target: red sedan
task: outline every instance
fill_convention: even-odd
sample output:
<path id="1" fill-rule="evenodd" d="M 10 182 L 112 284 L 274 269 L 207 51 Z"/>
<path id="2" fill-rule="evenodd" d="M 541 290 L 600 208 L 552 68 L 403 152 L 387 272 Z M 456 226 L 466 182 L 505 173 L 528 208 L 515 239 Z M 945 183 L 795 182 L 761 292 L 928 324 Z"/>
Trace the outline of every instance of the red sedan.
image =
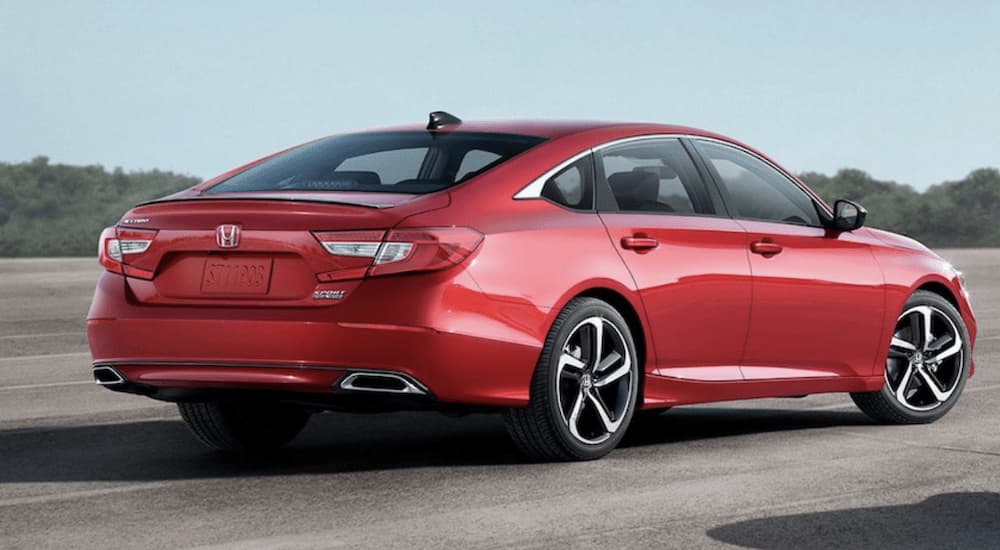
<path id="1" fill-rule="evenodd" d="M 466 122 L 437 111 L 428 124 L 327 137 L 257 161 L 180 193 L 139 205 L 101 235 L 99 248 L 104 268 L 87 321 L 95 380 L 108 388 L 174 402 L 198 439 L 217 449 L 259 451 L 288 443 L 313 413 L 326 410 L 368 411 L 431 408 L 448 412 L 501 411 L 517 447 L 536 460 L 570 460 L 599 458 L 614 449 L 637 411 L 658 411 L 674 405 L 848 391 L 862 411 L 881 423 L 924 423 L 938 419 L 954 406 L 974 368 L 972 354 L 976 325 L 960 273 L 929 249 L 906 237 L 864 227 L 865 209 L 847 200 L 830 207 L 785 169 L 746 145 L 707 131 L 668 125 L 573 122 Z"/>

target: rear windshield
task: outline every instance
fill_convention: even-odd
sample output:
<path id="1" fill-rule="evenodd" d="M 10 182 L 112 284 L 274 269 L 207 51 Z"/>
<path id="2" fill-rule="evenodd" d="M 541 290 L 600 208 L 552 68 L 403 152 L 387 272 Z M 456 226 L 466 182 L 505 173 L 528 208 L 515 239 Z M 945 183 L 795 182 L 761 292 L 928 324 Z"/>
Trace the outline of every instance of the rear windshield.
<path id="1" fill-rule="evenodd" d="M 330 137 L 295 148 L 237 174 L 207 189 L 206 193 L 269 191 L 358 191 L 412 193 L 428 193 L 449 187 L 480 174 L 545 140 L 539 137 L 507 134 L 460 132 L 437 133 L 409 131 L 354 134 Z"/>

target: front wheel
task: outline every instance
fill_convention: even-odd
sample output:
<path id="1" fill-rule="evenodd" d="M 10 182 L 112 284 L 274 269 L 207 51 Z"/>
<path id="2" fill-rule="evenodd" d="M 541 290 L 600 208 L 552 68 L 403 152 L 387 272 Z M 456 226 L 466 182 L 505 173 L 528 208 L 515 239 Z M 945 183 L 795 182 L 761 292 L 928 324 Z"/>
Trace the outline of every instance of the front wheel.
<path id="1" fill-rule="evenodd" d="M 932 422 L 945 415 L 956 403 L 966 383 L 971 357 L 971 351 L 968 332 L 963 320 L 954 306 L 938 294 L 925 291 L 916 291 L 907 302 L 894 329 L 885 368 L 885 383 L 881 391 L 866 393 L 851 393 L 852 398 L 862 411 L 879 422 L 894 424 L 912 424 Z"/>
<path id="2" fill-rule="evenodd" d="M 627 428 L 635 408 L 639 386 L 639 363 L 633 338 L 627 324 L 618 311 L 605 302 L 592 298 L 578 298 L 571 301 L 558 316 L 547 337 L 532 381 L 529 406 L 525 408 L 506 410 L 504 417 L 508 431 L 518 448 L 530 458 L 538 460 L 589 460 L 605 456 L 619 443 Z"/>
<path id="3" fill-rule="evenodd" d="M 193 434 L 205 445 L 218 450 L 236 452 L 261 452 L 277 449 L 291 441 L 304 427 L 311 414 L 301 408 L 275 403 L 211 401 L 207 402 L 179 402 L 178 407 L 184 421 Z"/>

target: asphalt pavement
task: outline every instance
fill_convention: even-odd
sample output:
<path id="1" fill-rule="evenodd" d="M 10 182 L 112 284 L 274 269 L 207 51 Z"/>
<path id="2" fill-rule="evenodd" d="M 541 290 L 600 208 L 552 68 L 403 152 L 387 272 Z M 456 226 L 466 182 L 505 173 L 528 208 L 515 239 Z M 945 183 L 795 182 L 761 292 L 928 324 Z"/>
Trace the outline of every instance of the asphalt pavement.
<path id="1" fill-rule="evenodd" d="M 564 464 L 530 464 L 519 457 L 495 414 L 451 418 L 433 413 L 399 413 L 369 416 L 330 413 L 316 416 L 290 447 L 271 457 L 232 458 L 205 450 L 189 435 L 173 405 L 105 390 L 91 383 L 84 319 L 100 268 L 93 259 L 0 259 L 0 548 L 603 548 L 999 548 L 1000 534 L 1000 250 L 946 250 L 941 253 L 966 272 L 981 330 L 975 354 L 978 369 L 956 408 L 936 424 L 921 426 L 875 426 L 844 395 L 825 395 L 675 408 L 629 433 L 623 446 L 602 461 Z"/>

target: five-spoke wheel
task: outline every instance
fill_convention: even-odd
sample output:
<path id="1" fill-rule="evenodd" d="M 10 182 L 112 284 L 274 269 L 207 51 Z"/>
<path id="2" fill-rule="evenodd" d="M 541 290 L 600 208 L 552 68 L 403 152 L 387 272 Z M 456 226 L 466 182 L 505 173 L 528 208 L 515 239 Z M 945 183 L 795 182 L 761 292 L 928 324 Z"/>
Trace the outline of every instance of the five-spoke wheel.
<path id="1" fill-rule="evenodd" d="M 930 422 L 942 416 L 952 407 L 965 384 L 969 359 L 968 334 L 960 315 L 953 305 L 939 295 L 919 290 L 907 303 L 896 324 L 891 341 L 885 367 L 885 384 L 881 392 L 851 394 L 855 401 L 862 410 L 877 420 L 894 423 L 915 423 Z"/>
<path id="2" fill-rule="evenodd" d="M 618 311 L 605 302 L 592 298 L 577 298 L 570 302 L 557 318 L 548 336 L 532 382 L 530 405 L 526 408 L 508 410 L 505 415 L 508 430 L 517 445 L 526 454 L 539 460 L 573 460 L 598 458 L 610 452 L 621 439 L 633 414 L 638 394 L 639 372 L 635 345 L 628 325 Z"/>
<path id="3" fill-rule="evenodd" d="M 619 430 L 625 417 L 634 385 L 632 366 L 633 360 L 624 337 L 611 321 L 603 317 L 595 316 L 584 320 L 574 328 L 562 349 L 557 368 L 559 382 L 558 401 L 563 420 L 573 437 L 586 444 L 596 444 L 604 442 Z"/>
<path id="4" fill-rule="evenodd" d="M 893 336 L 886 368 L 886 381 L 899 403 L 914 410 L 921 411 L 931 410 L 947 402 L 956 389 L 963 370 L 963 339 L 957 327 L 947 314 L 931 305 L 920 305 L 906 310 L 900 317 Z"/>

